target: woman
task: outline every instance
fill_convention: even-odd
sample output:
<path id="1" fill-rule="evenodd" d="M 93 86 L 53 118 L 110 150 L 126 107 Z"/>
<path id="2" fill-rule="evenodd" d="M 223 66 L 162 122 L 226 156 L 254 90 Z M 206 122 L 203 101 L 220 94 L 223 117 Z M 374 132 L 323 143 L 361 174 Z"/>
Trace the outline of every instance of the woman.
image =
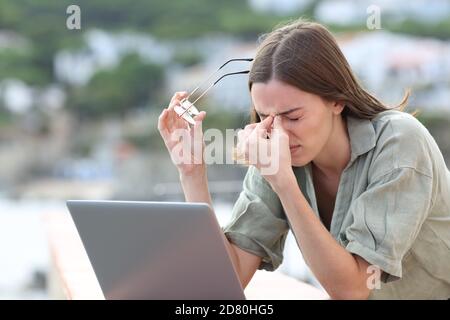
<path id="1" fill-rule="evenodd" d="M 240 150 L 248 156 L 250 147 L 263 142 L 280 151 L 276 160 L 279 169 L 273 174 L 264 173 L 258 160 L 249 168 L 243 183 L 243 189 L 234 207 L 231 221 L 223 230 L 231 257 L 245 288 L 257 269 L 275 270 L 282 261 L 282 252 L 288 229 L 292 230 L 306 263 L 332 299 L 392 299 L 415 298 L 450 299 L 450 174 L 439 149 L 429 132 L 412 116 L 402 111 L 407 95 L 398 108 L 389 108 L 363 89 L 356 79 L 335 40 L 328 30 L 319 24 L 298 20 L 275 30 L 266 36 L 259 47 L 249 75 L 249 87 L 253 105 L 253 123 L 246 126 L 238 135 Z M 178 164 L 180 177 L 186 200 L 210 203 L 205 164 Z M 177 92 L 159 118 L 159 130 L 172 156 L 176 141 L 171 139 L 170 133 L 187 125 L 172 110 L 186 96 L 186 92 Z M 193 131 L 201 134 L 201 123 L 206 114 L 202 112 L 197 116 Z"/>

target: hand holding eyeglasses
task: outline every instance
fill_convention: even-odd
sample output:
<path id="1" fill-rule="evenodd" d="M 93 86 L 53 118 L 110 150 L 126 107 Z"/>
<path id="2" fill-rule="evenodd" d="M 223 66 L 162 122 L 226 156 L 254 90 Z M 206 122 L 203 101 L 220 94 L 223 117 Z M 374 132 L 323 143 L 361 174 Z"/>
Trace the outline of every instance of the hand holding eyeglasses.
<path id="1" fill-rule="evenodd" d="M 204 81 L 188 94 L 187 92 L 176 92 L 172 98 L 168 108 L 163 110 L 158 121 L 158 128 L 172 159 L 181 174 L 186 175 L 192 175 L 200 172 L 197 170 L 204 170 L 203 153 L 204 146 L 202 127 L 202 123 L 207 113 L 203 111 L 201 112 L 193 105 L 202 97 L 215 85 L 224 78 L 231 75 L 244 74 L 248 74 L 249 70 L 227 73 L 217 79 L 192 102 L 188 100 L 198 89 L 212 78 L 224 67 L 230 62 L 239 61 L 244 61 L 251 62 L 253 58 L 241 58 L 239 59 L 232 59 L 225 62 L 213 73 Z M 189 141 L 180 140 L 180 131 L 186 133 Z M 188 146 L 188 148 L 182 148 L 183 144 Z M 185 150 L 189 150 L 190 154 L 186 154 Z"/>
<path id="2" fill-rule="evenodd" d="M 203 160 L 195 158 L 197 154 L 200 156 L 203 152 L 199 153 L 194 152 L 193 148 L 200 145 L 203 151 L 204 145 L 202 127 L 202 121 L 205 119 L 206 113 L 205 111 L 200 112 L 192 118 L 193 120 L 193 126 L 180 117 L 175 109 L 181 105 L 181 101 L 188 96 L 187 92 L 176 92 L 172 98 L 168 108 L 164 109 L 160 115 L 158 121 L 158 129 L 162 137 L 172 159 L 181 174 L 187 175 L 194 174 L 199 169 L 203 169 Z M 180 144 L 184 142 L 179 140 L 179 136 L 175 135 L 180 132 L 177 130 L 185 130 L 186 134 L 190 139 L 190 145 L 192 146 L 191 155 L 187 155 L 193 159 L 187 163 L 180 162 L 179 157 L 187 156 L 177 152 L 181 149 Z"/>
<path id="3" fill-rule="evenodd" d="M 226 77 L 233 75 L 244 74 L 248 74 L 251 70 L 238 71 L 224 74 L 212 83 L 191 103 L 188 99 L 206 83 L 222 70 L 225 66 L 232 62 L 241 61 L 245 61 L 249 62 L 253 61 L 253 58 L 234 58 L 236 59 L 231 59 L 222 64 L 219 68 L 208 77 L 190 93 L 184 96 L 180 102 L 179 105 L 175 106 L 175 111 L 180 117 L 190 124 L 194 125 L 193 117 L 199 114 L 199 110 L 195 107 L 195 103 L 201 99 L 209 90 L 219 82 Z"/>

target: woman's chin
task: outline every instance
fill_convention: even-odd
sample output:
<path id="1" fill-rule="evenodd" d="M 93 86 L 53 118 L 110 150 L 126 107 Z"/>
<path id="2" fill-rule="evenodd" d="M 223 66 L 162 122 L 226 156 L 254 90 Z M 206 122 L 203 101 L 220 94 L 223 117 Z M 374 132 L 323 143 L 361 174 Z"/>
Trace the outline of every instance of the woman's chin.
<path id="1" fill-rule="evenodd" d="M 306 155 L 302 154 L 295 154 L 291 153 L 291 162 L 292 166 L 300 167 L 303 166 L 307 165 L 308 163 L 312 161 L 312 159 Z"/>

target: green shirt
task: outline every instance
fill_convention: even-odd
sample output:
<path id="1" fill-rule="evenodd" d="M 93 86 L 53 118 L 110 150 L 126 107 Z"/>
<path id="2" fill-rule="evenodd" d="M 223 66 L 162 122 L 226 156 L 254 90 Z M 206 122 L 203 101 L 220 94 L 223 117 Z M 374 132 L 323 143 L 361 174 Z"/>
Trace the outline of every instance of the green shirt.
<path id="1" fill-rule="evenodd" d="M 371 120 L 359 119 L 347 116 L 347 125 L 351 146 L 351 159 L 341 175 L 330 228 L 331 235 L 348 251 L 360 256 L 373 265 L 377 265 L 382 271 L 381 289 L 372 289 L 369 299 L 450 299 L 450 175 L 438 146 L 426 128 L 417 119 L 406 113 L 392 110 L 381 113 Z M 282 263 L 284 243 L 290 227 L 278 196 L 254 166 L 250 166 L 243 183 L 243 189 L 234 206 L 230 222 L 223 229 L 227 238 L 242 249 L 262 257 L 259 269 L 274 270 Z M 315 213 L 319 217 L 310 163 L 303 167 L 293 167 L 299 186 Z"/>

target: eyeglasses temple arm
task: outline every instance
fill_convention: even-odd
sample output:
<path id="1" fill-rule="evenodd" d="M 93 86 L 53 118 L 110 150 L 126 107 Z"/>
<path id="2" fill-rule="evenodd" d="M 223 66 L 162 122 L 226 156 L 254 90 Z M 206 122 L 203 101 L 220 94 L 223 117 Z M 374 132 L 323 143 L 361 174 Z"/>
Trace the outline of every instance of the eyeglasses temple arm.
<path id="1" fill-rule="evenodd" d="M 212 84 L 204 91 L 203 92 L 192 104 L 193 105 L 201 98 L 215 85 L 221 80 L 226 77 L 231 75 L 242 74 L 246 74 L 250 72 L 251 71 L 247 70 L 245 71 L 235 72 L 226 74 L 222 76 Z M 188 110 L 190 108 L 189 106 Z"/>
<path id="2" fill-rule="evenodd" d="M 182 99 L 182 103 L 185 100 L 189 99 L 189 97 L 193 95 L 203 84 L 207 82 L 215 75 L 225 66 L 229 63 L 231 62 L 238 61 L 246 61 L 250 62 L 253 61 L 253 58 L 238 58 L 234 59 L 231 59 L 227 61 L 222 65 L 206 79 L 200 84 L 190 93 L 188 95 L 186 98 Z M 209 90 L 209 89 L 210 88 L 206 89 Z"/>

